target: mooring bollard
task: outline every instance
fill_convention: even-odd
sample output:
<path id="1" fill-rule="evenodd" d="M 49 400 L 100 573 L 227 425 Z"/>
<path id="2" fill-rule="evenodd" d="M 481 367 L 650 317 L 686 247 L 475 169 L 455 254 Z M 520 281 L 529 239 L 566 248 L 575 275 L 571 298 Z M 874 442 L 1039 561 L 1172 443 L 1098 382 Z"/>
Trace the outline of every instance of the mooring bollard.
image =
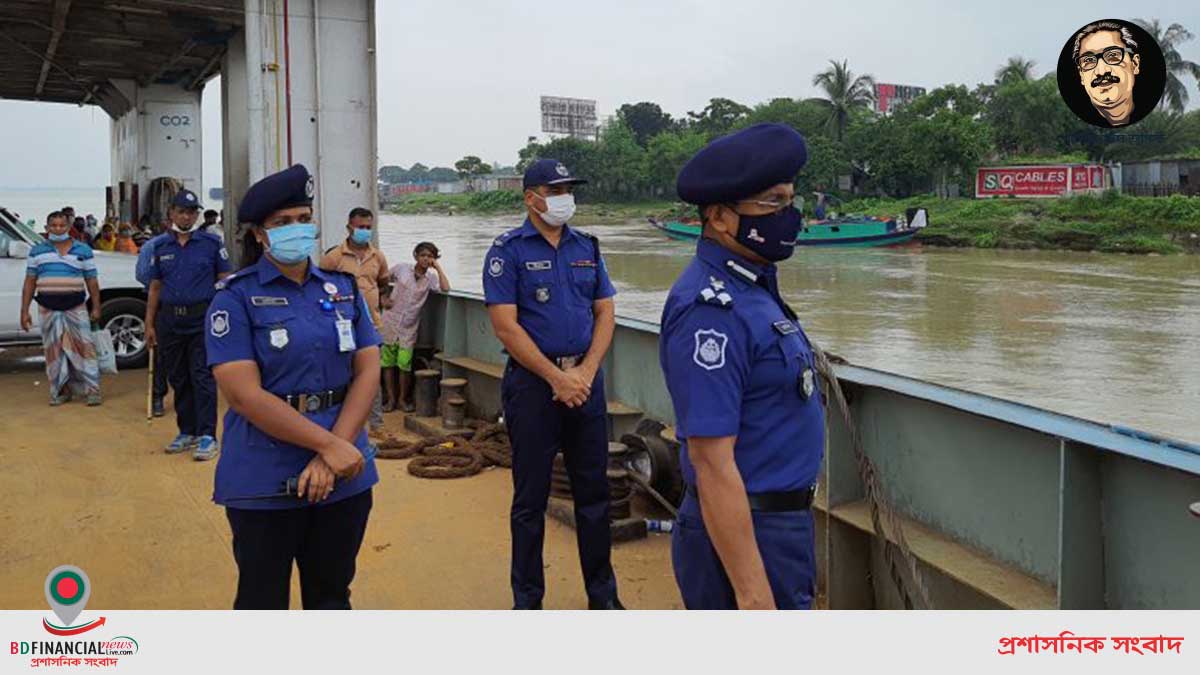
<path id="1" fill-rule="evenodd" d="M 423 417 L 435 417 L 438 413 L 438 401 L 439 397 L 438 386 L 438 380 L 441 374 L 439 370 L 426 369 L 415 371 L 416 384 L 415 393 L 415 415 Z"/>
<path id="2" fill-rule="evenodd" d="M 440 397 L 438 403 L 438 410 L 444 417 L 446 414 L 446 404 L 449 399 L 456 397 L 466 400 L 465 389 L 467 385 L 467 380 L 462 378 L 446 378 L 441 380 L 440 385 Z"/>
<path id="3" fill-rule="evenodd" d="M 466 401 L 462 398 L 458 396 L 454 396 L 447 399 L 443 419 L 443 426 L 448 429 L 460 429 L 465 426 L 466 410 Z"/>

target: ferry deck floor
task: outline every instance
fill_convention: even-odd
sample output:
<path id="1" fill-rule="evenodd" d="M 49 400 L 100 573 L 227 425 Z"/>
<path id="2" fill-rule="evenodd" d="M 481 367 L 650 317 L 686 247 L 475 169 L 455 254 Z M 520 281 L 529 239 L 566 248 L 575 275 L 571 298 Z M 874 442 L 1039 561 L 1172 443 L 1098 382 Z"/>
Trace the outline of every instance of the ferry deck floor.
<path id="1" fill-rule="evenodd" d="M 104 405 L 92 409 L 77 401 L 49 408 L 44 367 L 35 349 L 0 349 L 0 532 L 0 609 L 46 609 L 42 586 L 47 573 L 60 564 L 74 564 L 86 570 L 94 587 L 88 607 L 116 609 L 228 609 L 232 604 L 236 575 L 225 514 L 210 499 L 215 462 L 195 462 L 189 454 L 166 455 L 161 448 L 176 434 L 169 396 L 166 417 L 145 420 L 146 369 L 102 377 Z M 377 460 L 381 477 L 352 588 L 352 604 L 359 609 L 508 609 L 512 602 L 508 580 L 510 472 L 496 467 L 465 479 L 437 481 L 416 478 L 406 473 L 406 461 Z M 676 609 L 682 606 L 671 569 L 669 536 L 652 534 L 648 539 L 614 545 L 613 562 L 623 603 L 631 609 Z M 573 530 L 548 518 L 545 543 L 546 609 L 584 609 L 586 605 Z M 403 434 L 401 413 L 386 414 L 388 431 Z M 298 574 L 293 573 L 292 608 L 299 608 Z"/>

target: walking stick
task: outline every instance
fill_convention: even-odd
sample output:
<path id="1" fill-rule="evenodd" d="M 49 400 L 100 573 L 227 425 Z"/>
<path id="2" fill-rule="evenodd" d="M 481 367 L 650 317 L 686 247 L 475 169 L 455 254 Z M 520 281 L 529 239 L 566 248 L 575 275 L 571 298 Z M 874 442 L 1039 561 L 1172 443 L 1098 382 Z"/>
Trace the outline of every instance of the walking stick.
<path id="1" fill-rule="evenodd" d="M 152 420 L 152 402 L 154 385 L 155 365 L 155 348 L 150 346 L 149 351 L 148 384 L 146 398 L 146 414 L 147 420 Z"/>

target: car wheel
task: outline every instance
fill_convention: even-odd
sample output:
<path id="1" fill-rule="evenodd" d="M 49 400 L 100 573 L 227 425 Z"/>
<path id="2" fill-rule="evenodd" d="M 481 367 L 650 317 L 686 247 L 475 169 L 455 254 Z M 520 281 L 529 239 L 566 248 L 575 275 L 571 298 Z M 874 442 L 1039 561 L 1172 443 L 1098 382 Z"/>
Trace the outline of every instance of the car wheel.
<path id="1" fill-rule="evenodd" d="M 118 370 L 143 368 L 148 362 L 148 350 L 146 345 L 145 320 L 146 302 L 136 298 L 115 298 L 102 304 L 100 326 L 111 332 Z"/>

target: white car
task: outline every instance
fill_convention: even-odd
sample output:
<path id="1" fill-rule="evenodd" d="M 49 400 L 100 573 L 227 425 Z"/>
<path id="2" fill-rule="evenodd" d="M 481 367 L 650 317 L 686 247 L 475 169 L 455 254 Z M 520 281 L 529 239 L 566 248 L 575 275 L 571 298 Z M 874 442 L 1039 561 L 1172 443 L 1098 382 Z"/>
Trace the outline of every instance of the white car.
<path id="1" fill-rule="evenodd" d="M 118 369 L 138 368 L 146 365 L 148 354 L 145 341 L 145 317 L 147 293 L 135 276 L 137 256 L 96 250 L 95 259 L 101 291 L 101 326 L 112 333 Z M 0 345 L 41 345 L 37 307 L 30 307 L 34 323 L 31 332 L 20 331 L 20 301 L 26 270 L 28 252 L 31 247 L 43 241 L 43 237 L 5 208 L 0 207 Z"/>

